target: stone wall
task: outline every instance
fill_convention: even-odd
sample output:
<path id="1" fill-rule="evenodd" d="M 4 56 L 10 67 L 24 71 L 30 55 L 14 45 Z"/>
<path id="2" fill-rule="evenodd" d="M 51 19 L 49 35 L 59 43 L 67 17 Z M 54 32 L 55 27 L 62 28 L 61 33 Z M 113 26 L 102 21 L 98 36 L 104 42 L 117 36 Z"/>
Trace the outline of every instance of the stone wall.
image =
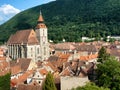
<path id="1" fill-rule="evenodd" d="M 88 77 L 82 77 L 84 78 L 79 77 L 75 77 L 65 76 L 66 77 L 61 77 L 60 81 L 61 79 L 61 90 L 72 90 L 70 89 L 75 88 L 79 86 L 83 86 L 86 85 L 87 82 L 89 82 Z"/>

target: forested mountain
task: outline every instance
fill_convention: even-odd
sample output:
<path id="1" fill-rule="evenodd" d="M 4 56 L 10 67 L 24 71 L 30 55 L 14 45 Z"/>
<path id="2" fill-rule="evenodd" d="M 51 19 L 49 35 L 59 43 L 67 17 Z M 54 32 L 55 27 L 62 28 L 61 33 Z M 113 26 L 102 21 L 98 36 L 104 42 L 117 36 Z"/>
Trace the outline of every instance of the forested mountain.
<path id="1" fill-rule="evenodd" d="M 11 34 L 16 32 L 17 30 L 28 29 L 26 28 L 31 28 L 35 29 L 36 23 L 37 25 L 37 20 L 39 16 L 40 8 L 41 10 L 46 24 L 48 28 L 49 39 L 56 41 L 60 41 L 64 38 L 68 41 L 80 41 L 80 38 L 83 36 L 96 37 L 104 37 L 108 35 L 120 35 L 120 0 L 57 0 L 55 1 L 34 7 L 24 11 L 18 14 L 12 18 L 7 22 L 0 26 L 0 40 L 6 41 Z"/>

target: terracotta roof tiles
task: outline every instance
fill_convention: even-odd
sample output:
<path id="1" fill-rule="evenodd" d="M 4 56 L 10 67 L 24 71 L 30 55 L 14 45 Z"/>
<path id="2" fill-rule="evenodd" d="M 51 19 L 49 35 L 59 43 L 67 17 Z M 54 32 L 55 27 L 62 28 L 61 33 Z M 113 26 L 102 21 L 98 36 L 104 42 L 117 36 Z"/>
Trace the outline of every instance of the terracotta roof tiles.
<path id="1" fill-rule="evenodd" d="M 34 71 L 32 70 L 28 70 L 30 71 L 27 71 L 23 74 L 17 78 L 11 79 L 11 83 L 17 85 L 21 83 L 22 83 L 27 80 L 28 77 L 32 75 Z"/>
<path id="2" fill-rule="evenodd" d="M 59 43 L 57 44 L 56 44 L 54 48 L 57 50 L 71 50 L 75 49 L 74 45 L 71 44 L 73 43 Z"/>
<path id="3" fill-rule="evenodd" d="M 94 54 L 92 55 L 84 56 L 80 56 L 80 58 L 79 59 L 83 61 L 88 61 L 92 59 L 94 59 L 98 57 L 98 54 Z"/>
<path id="4" fill-rule="evenodd" d="M 20 84 L 19 83 L 18 88 L 17 90 L 42 90 L 42 87 L 39 85 L 30 85 Z"/>
<path id="5" fill-rule="evenodd" d="M 5 59 L 4 61 L 5 57 L 4 59 L 0 60 L 0 76 L 4 75 L 8 73 L 10 73 L 10 66 L 9 61 L 8 63 Z"/>
<path id="6" fill-rule="evenodd" d="M 41 24 L 37 24 L 36 28 L 39 28 L 37 29 L 42 28 L 47 28 L 45 24 L 43 23 L 39 23 Z"/>
<path id="7" fill-rule="evenodd" d="M 78 51 L 83 51 L 94 52 L 98 52 L 97 47 L 96 49 L 95 45 L 81 45 L 75 49 Z"/>
<path id="8" fill-rule="evenodd" d="M 43 22 L 44 20 L 42 14 L 40 12 L 40 15 L 38 19 L 39 22 Z"/>
<path id="9" fill-rule="evenodd" d="M 42 70 L 41 68 L 39 72 L 43 75 L 47 75 L 48 73 L 48 72 L 44 67 Z"/>
<path id="10" fill-rule="evenodd" d="M 35 33 L 33 29 L 27 29 L 29 30 L 25 30 L 17 31 L 13 36 L 12 34 L 7 42 L 8 46 L 10 44 L 32 44 L 30 43 L 34 44 L 38 44 L 38 39 L 37 41 Z M 32 36 L 31 34 L 32 32 Z"/>
<path id="11" fill-rule="evenodd" d="M 14 75 L 19 73 L 20 71 L 21 73 L 21 67 L 18 65 L 14 65 L 16 66 L 11 67 L 11 74 Z"/>

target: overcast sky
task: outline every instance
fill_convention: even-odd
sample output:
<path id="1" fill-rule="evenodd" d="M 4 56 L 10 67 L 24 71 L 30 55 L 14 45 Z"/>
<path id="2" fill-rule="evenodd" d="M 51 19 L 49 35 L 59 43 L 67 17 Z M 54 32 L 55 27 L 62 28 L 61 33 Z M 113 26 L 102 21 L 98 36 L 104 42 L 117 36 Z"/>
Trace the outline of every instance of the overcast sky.
<path id="1" fill-rule="evenodd" d="M 52 1 L 56 1 L 54 0 L 0 0 L 0 24 L 1 24 L 7 21 L 8 20 L 16 14 L 22 11 L 35 6 L 47 3 Z"/>

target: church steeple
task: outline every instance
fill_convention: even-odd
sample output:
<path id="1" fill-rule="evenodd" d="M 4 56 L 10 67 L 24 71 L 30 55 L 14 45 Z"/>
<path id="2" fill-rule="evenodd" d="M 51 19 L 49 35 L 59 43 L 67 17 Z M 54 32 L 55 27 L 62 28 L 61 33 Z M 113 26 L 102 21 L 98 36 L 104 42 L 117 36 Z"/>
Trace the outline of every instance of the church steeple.
<path id="1" fill-rule="evenodd" d="M 38 19 L 36 28 L 38 29 L 41 28 L 47 28 L 45 24 L 44 25 L 44 20 L 42 14 L 42 12 L 40 10 L 40 14 Z"/>
<path id="2" fill-rule="evenodd" d="M 38 19 L 38 23 L 43 23 L 44 21 L 41 10 L 40 9 L 40 14 Z"/>
<path id="3" fill-rule="evenodd" d="M 37 22 L 36 30 L 34 31 L 36 31 L 36 35 L 39 42 L 41 48 L 40 53 L 40 60 L 47 60 L 47 59 L 49 56 L 49 49 L 48 36 L 48 32 L 47 34 L 48 31 L 46 25 L 44 24 L 44 20 L 41 12 L 40 10 L 40 14 Z"/>

